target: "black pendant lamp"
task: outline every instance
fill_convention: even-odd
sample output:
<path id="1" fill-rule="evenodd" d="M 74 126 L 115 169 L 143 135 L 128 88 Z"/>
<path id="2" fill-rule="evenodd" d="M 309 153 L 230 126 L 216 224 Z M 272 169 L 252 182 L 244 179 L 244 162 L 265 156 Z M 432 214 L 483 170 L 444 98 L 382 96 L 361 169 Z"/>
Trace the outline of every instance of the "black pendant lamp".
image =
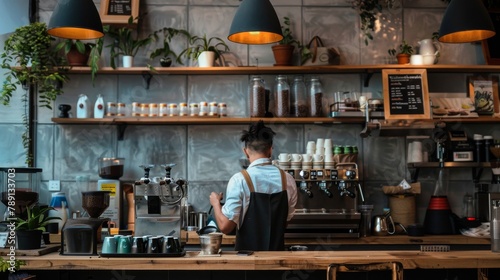
<path id="1" fill-rule="evenodd" d="M 228 40 L 236 43 L 247 44 L 268 44 L 277 42 L 283 39 L 280 21 L 271 3 L 267 0 L 243 0 L 235 14 L 230 29 Z"/>
<path id="2" fill-rule="evenodd" d="M 48 27 L 48 33 L 53 36 L 69 39 L 95 39 L 103 37 L 104 35 L 102 24 L 98 11 L 92 0 L 59 0 L 50 20 Z"/>
<path id="3" fill-rule="evenodd" d="M 439 31 L 439 41 L 446 43 L 463 43 L 479 41 L 495 36 L 495 30 L 492 21 L 488 12 L 481 0 L 452 0 L 445 12 Z"/>

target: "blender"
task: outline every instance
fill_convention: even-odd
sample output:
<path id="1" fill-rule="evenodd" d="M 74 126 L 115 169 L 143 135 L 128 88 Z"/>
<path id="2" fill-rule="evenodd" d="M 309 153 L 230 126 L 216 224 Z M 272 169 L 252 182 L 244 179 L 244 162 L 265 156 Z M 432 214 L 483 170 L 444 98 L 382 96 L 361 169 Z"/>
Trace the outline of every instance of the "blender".
<path id="1" fill-rule="evenodd" d="M 107 218 L 100 218 L 101 214 L 110 206 L 110 191 L 87 191 L 82 193 L 82 208 L 88 213 L 89 217 L 72 219 L 68 219 L 65 223 L 61 231 L 61 250 L 60 254 L 65 255 L 97 255 L 97 245 L 101 240 L 102 225 L 110 220 Z"/>
<path id="2" fill-rule="evenodd" d="M 115 223 L 116 227 L 120 228 L 120 220 L 121 198 L 121 189 L 120 182 L 119 178 L 123 175 L 124 165 L 124 158 L 99 158 L 98 165 L 98 169 L 99 175 L 101 179 L 97 181 L 97 190 L 102 191 L 106 191 L 110 192 L 110 200 L 109 207 L 102 213 L 102 217 L 108 218 Z"/>

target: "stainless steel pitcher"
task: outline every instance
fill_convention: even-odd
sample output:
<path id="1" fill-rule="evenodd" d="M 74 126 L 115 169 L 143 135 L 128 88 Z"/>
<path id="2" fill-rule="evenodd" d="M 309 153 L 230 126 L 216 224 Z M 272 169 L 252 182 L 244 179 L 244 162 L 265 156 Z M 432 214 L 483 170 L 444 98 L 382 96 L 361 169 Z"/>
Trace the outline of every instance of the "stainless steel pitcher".
<path id="1" fill-rule="evenodd" d="M 383 215 L 379 215 L 374 217 L 373 224 L 372 223 L 373 231 L 373 235 L 380 236 L 384 236 L 395 233 L 395 226 L 393 220 L 391 216 Z M 388 224 L 388 220 L 390 224 L 390 229 L 388 225 Z"/>

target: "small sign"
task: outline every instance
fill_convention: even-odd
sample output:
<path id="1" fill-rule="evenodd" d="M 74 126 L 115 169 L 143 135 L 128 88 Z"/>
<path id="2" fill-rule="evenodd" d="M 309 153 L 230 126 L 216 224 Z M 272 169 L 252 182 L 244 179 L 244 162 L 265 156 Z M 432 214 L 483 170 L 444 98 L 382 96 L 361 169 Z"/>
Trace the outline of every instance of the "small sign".
<path id="1" fill-rule="evenodd" d="M 128 21 L 131 15 L 134 19 L 134 23 L 137 23 L 137 18 L 139 15 L 139 0 L 101 0 L 100 11 L 99 9 L 101 20 L 103 24 L 122 25 L 128 24 Z"/>
<path id="2" fill-rule="evenodd" d="M 431 119 L 429 97 L 427 79 L 427 74 L 425 69 L 386 69 L 382 71 L 384 98 L 384 111 L 385 119 Z"/>

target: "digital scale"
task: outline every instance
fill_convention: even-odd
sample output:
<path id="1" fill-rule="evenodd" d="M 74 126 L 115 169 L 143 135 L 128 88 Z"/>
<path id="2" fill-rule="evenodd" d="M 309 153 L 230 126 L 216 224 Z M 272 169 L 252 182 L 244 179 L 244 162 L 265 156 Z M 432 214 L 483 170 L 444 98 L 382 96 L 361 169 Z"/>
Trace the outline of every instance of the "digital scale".
<path id="1" fill-rule="evenodd" d="M 471 144 L 467 137 L 466 131 L 449 131 L 449 144 L 453 162 L 470 162 L 474 160 L 474 148 Z"/>

